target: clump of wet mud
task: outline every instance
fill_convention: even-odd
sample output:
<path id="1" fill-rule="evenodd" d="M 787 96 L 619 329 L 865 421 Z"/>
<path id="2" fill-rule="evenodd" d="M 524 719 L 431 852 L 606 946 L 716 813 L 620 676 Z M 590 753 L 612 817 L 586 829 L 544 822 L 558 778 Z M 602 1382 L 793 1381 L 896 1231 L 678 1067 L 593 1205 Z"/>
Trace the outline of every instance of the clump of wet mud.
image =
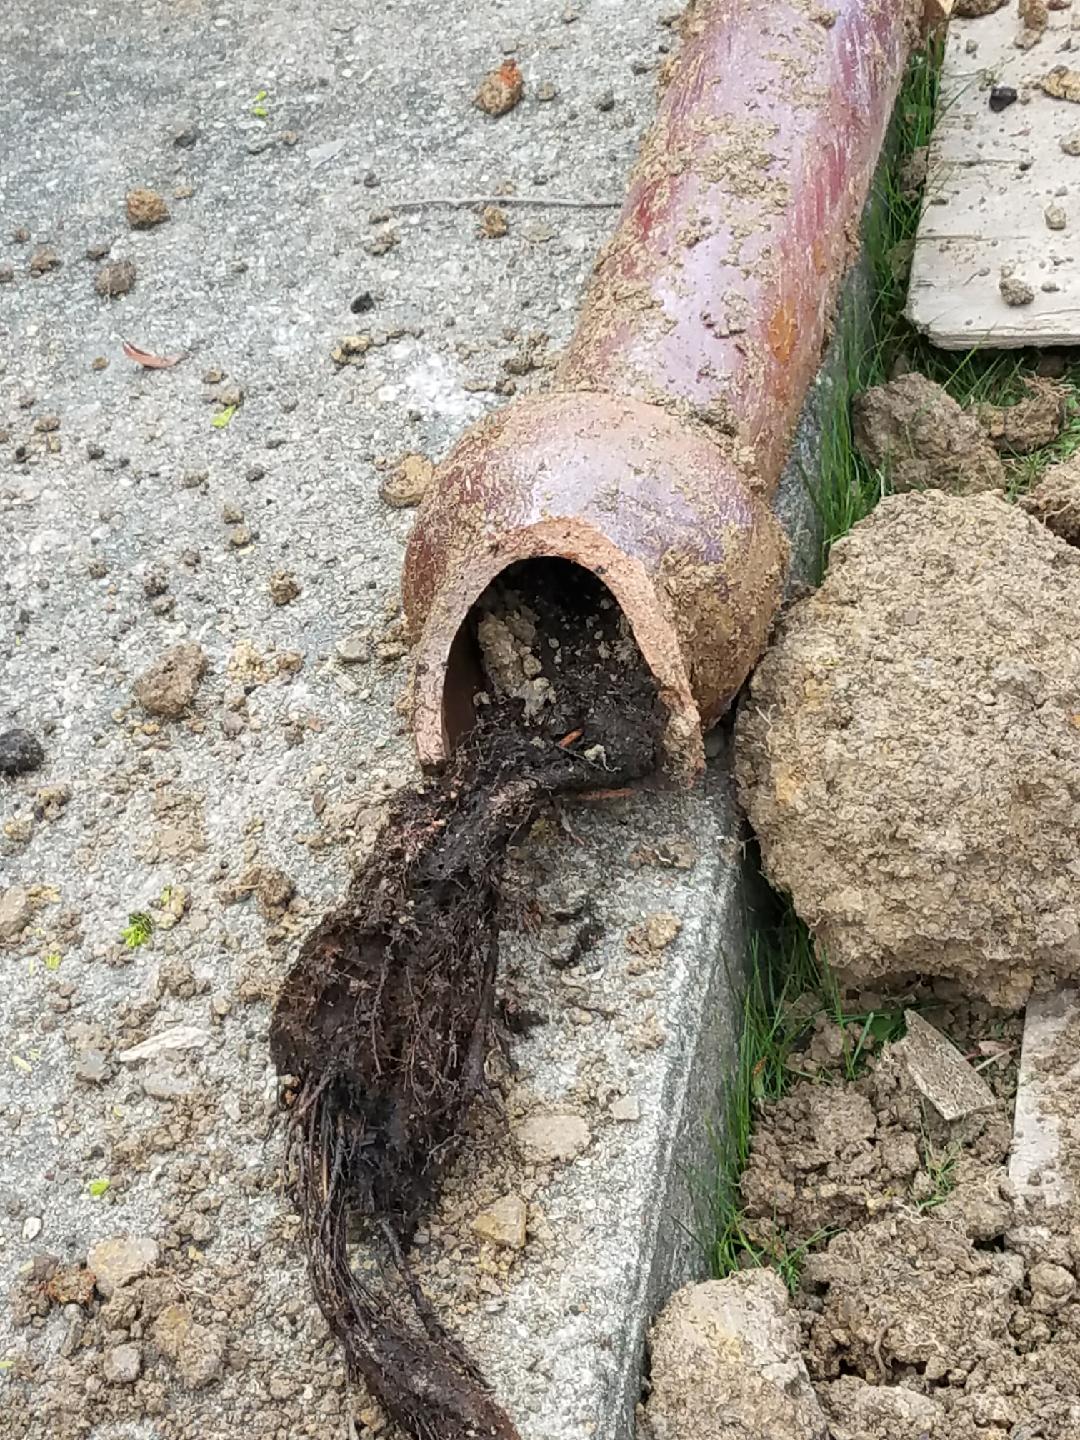
<path id="1" fill-rule="evenodd" d="M 1048 468 L 1033 488 L 1021 498 L 1020 503 L 1025 510 L 1037 518 L 1062 539 L 1075 546 L 1080 546 L 1080 461 L 1074 456 Z"/>
<path id="2" fill-rule="evenodd" d="M 1005 486 L 1005 471 L 991 437 L 975 415 L 967 413 L 941 386 L 915 371 L 860 393 L 852 404 L 853 436 L 858 450 L 869 465 L 886 472 L 894 492 L 935 488 L 961 495 Z"/>
<path id="3" fill-rule="evenodd" d="M 484 1063 L 494 1035 L 500 883 L 506 850 L 559 794 L 627 783 L 649 774 L 656 764 L 663 719 L 651 676 L 627 638 L 621 614 L 597 581 L 566 563 L 550 562 L 531 574 L 528 606 L 511 583 L 484 596 L 472 621 L 489 680 L 476 697 L 476 722 L 439 780 L 396 801 L 378 843 L 343 901 L 308 937 L 277 1001 L 271 1032 L 272 1054 L 279 1073 L 289 1077 L 290 1163 L 318 1301 L 344 1352 L 351 1379 L 361 1381 L 407 1434 L 425 1440 L 516 1436 L 512 1423 L 490 1396 L 477 1369 L 423 1294 L 409 1264 L 407 1249 L 457 1143 L 467 1110 L 484 1088 Z M 517 637 L 515 673 L 499 668 L 497 649 L 505 634 Z M 547 682 L 524 692 L 517 682 Z"/>

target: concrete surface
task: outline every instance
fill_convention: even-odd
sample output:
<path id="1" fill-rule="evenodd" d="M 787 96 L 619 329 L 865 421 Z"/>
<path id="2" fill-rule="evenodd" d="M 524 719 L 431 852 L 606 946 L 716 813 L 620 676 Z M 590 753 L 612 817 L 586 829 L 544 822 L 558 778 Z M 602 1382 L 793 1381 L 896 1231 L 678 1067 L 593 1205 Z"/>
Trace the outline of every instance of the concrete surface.
<path id="1" fill-rule="evenodd" d="M 142 1319 L 84 1319 L 77 1306 L 5 1307 L 0 1323 L 0 1405 L 12 1440 L 94 1433 L 133 1440 L 347 1434 L 339 1358 L 309 1297 L 293 1214 L 280 1192 L 281 1132 L 266 1045 L 269 999 L 307 925 L 346 883 L 349 851 L 371 841 L 384 797 L 416 774 L 398 701 L 408 672 L 395 628 L 398 570 L 410 516 L 377 498 L 385 463 L 413 451 L 438 459 L 465 424 L 508 391 L 503 365 L 535 331 L 565 344 L 590 264 L 614 216 L 605 209 L 513 207 L 507 237 L 481 239 L 473 211 L 427 207 L 376 220 L 394 201 L 492 193 L 617 200 L 673 36 L 654 11 L 603 0 L 486 0 L 471 6 L 229 0 L 104 0 L 94 7 L 16 0 L 5 9 L 0 57 L 0 261 L 14 270 L 0 297 L 0 729 L 15 721 L 42 735 L 48 759 L 40 773 L 0 783 L 0 882 L 32 917 L 1 953 L 0 1290 L 25 1298 L 35 1255 L 77 1263 L 97 1241 L 129 1234 L 158 1242 L 162 1271 L 224 1348 L 220 1375 L 195 1389 L 146 1341 Z M 721 733 L 706 795 L 641 797 L 607 811 L 573 809 L 541 846 L 554 894 L 583 887 L 603 933 L 575 971 L 552 971 L 547 932 L 507 940 L 507 984 L 538 999 L 549 1021 L 516 1047 L 509 1117 L 570 1106 L 589 1125 L 589 1148 L 564 1166 L 528 1166 L 488 1114 L 476 1119 L 497 1166 L 463 1188 L 456 1175 L 421 1253 L 427 1274 L 530 1440 L 630 1434 L 644 1327 L 659 1300 L 697 1268 L 691 1180 L 702 1169 L 738 1017 L 731 983 L 744 954 L 740 832 Z M 188 719 L 151 723 L 131 703 L 133 678 L 170 644 L 198 641 L 210 663 Z M 505 1276 L 466 1229 L 489 1190 L 528 1191 L 530 1240 Z M 476 84 L 512 50 L 527 76 L 523 105 L 496 122 L 471 107 Z M 229 887 L 252 863 L 283 870 L 298 891 L 286 910 L 227 903 Z M 138 267 L 134 291 L 111 302 L 96 295 L 87 247 L 105 241 Z M 194 1026 L 202 1041 L 166 1060 L 120 1065 L 116 1055 L 173 1025 Z M 123 195 L 137 184 L 162 192 L 173 218 L 153 231 L 128 230 Z M 657 910 L 682 920 L 676 940 L 658 955 L 627 950 L 628 933 Z M 105 1384 L 107 1348 L 141 1345 L 142 1375 L 133 1383 Z M 693 869 L 641 861 L 642 848 L 672 835 L 692 842 Z M 783 502 L 808 559 L 817 548 L 796 469 Z M 364 365 L 337 369 L 329 354 L 342 335 L 373 332 Z M 121 339 L 184 360 L 171 370 L 144 370 L 122 356 Z M 121 932 L 140 910 L 159 922 L 149 943 L 128 949 Z M 299 598 L 274 606 L 268 580 L 281 569 L 296 575 Z M 30 255 L 46 243 L 62 264 L 34 278 Z M 211 421 L 238 384 L 244 401 L 223 427 Z M 378 1419 L 360 1404 L 357 1434 L 376 1433 Z M 514 381 L 519 391 L 543 383 L 544 367 Z M 812 425 L 799 451 L 813 467 Z"/>

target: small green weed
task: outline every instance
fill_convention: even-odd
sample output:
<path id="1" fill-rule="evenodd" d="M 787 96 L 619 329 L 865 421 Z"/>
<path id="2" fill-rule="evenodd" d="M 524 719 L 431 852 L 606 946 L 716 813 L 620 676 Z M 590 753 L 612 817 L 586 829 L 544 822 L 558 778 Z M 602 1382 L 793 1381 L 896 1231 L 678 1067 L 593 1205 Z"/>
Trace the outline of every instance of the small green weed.
<path id="1" fill-rule="evenodd" d="M 134 912 L 129 914 L 127 923 L 120 935 L 128 949 L 136 949 L 147 943 L 151 938 L 154 928 L 153 918 L 145 912 Z"/>
<path id="2" fill-rule="evenodd" d="M 937 1207 L 945 1200 L 955 1187 L 956 1181 L 955 1173 L 958 1157 L 955 1147 L 950 1146 L 940 1151 L 928 1137 L 924 1141 L 924 1165 L 932 1187 L 929 1193 L 917 1203 L 917 1208 L 924 1212 Z"/>

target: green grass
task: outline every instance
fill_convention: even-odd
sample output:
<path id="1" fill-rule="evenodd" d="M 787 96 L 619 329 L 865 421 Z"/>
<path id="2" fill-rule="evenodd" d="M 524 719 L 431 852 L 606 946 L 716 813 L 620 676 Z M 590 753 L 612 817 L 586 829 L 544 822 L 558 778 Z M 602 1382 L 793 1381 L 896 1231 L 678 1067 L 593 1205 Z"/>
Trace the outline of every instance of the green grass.
<path id="1" fill-rule="evenodd" d="M 822 571 L 832 544 L 869 513 L 888 490 L 887 476 L 864 463 L 853 444 L 850 415 L 851 399 L 866 388 L 888 381 L 899 359 L 943 386 L 961 405 L 1014 403 L 1024 395 L 1024 380 L 1035 373 L 1037 352 L 977 350 L 962 354 L 934 349 L 905 319 L 908 273 L 923 200 L 903 185 L 905 163 L 915 150 L 928 144 L 933 129 L 941 54 L 940 44 L 914 55 L 895 109 L 884 159 L 875 180 L 863 232 L 865 258 L 870 278 L 870 298 L 846 306 L 839 335 L 842 371 L 822 438 L 819 473 L 806 479 L 822 524 Z M 1047 465 L 1080 450 L 1080 403 L 1075 403 L 1064 432 L 1051 446 L 1009 462 L 1009 492 L 1011 499 L 1028 488 Z M 1080 397 L 1080 364 L 1071 364 L 1062 378 Z"/>
<path id="2" fill-rule="evenodd" d="M 845 1044 L 833 1078 L 852 1081 L 860 1074 L 871 1051 L 903 1033 L 903 1011 L 851 1012 L 844 1009 L 835 976 L 816 948 L 808 930 L 788 906 L 774 925 L 752 933 L 739 1040 L 737 1069 L 728 1086 L 720 1125 L 712 1137 L 713 1163 L 710 1184 L 704 1196 L 706 1211 L 704 1219 L 710 1268 L 717 1278 L 751 1266 L 772 1266 L 794 1291 L 806 1253 L 830 1237 L 826 1230 L 795 1246 L 781 1235 L 766 1245 L 752 1237 L 743 1212 L 739 1181 L 749 1157 L 757 1106 L 778 1100 L 800 1079 L 822 1080 L 816 1067 L 803 1066 L 799 1053 L 819 1016 L 826 1016 L 841 1029 Z"/>
<path id="3" fill-rule="evenodd" d="M 936 1208 L 945 1200 L 955 1187 L 956 1181 L 957 1150 L 951 1146 L 943 1150 L 938 1149 L 929 1137 L 924 1137 L 923 1156 L 923 1163 L 930 1182 L 931 1188 L 928 1194 L 918 1202 L 917 1208 L 923 1212 Z"/>

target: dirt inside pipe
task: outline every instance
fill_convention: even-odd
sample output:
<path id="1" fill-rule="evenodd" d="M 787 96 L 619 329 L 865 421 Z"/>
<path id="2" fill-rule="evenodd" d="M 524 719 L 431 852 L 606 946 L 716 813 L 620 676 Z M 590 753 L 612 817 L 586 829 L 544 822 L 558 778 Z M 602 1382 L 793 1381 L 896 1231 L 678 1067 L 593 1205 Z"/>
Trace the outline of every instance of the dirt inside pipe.
<path id="1" fill-rule="evenodd" d="M 270 1043 L 290 1111 L 289 1166 L 317 1299 L 344 1352 L 351 1380 L 362 1382 L 406 1434 L 422 1440 L 517 1436 L 513 1424 L 491 1397 L 478 1369 L 426 1299 L 409 1266 L 408 1246 L 455 1148 L 466 1110 L 484 1091 L 485 1058 L 498 1033 L 496 994 L 501 879 L 506 848 L 561 794 L 623 786 L 649 774 L 657 764 L 664 719 L 653 680 L 615 603 L 595 577 L 561 560 L 516 565 L 485 593 L 467 622 L 485 683 L 474 699 L 477 720 L 440 779 L 397 800 L 373 853 L 344 899 L 309 935 L 276 1003 Z"/>

